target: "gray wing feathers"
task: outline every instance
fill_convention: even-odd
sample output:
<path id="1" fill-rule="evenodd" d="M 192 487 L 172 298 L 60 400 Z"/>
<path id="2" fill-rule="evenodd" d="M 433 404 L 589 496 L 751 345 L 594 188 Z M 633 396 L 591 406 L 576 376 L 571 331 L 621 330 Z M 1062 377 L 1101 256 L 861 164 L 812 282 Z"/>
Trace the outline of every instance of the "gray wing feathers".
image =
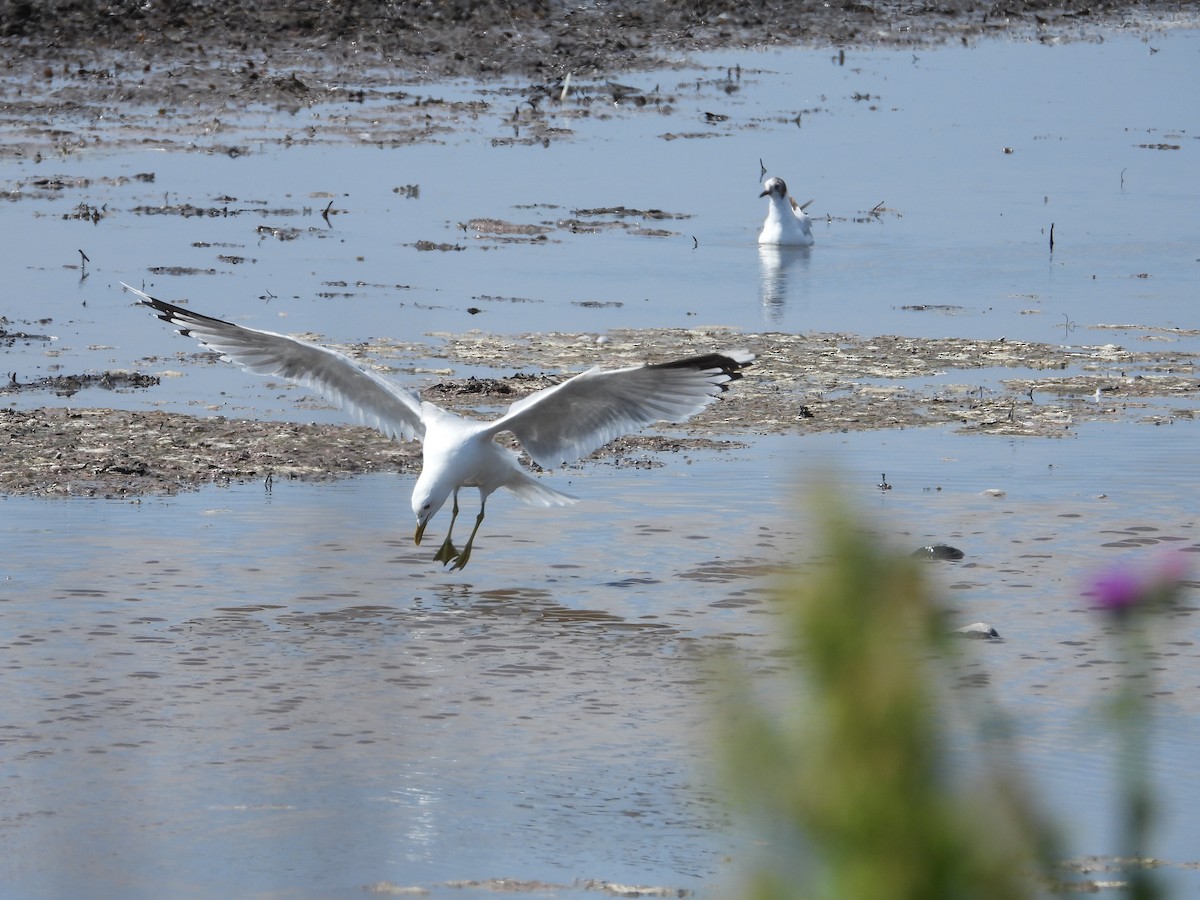
<path id="1" fill-rule="evenodd" d="M 741 377 L 739 369 L 749 365 L 754 356 L 744 352 L 724 353 L 656 365 L 646 365 L 606 371 L 595 368 L 515 402 L 489 429 L 493 434 L 508 430 L 515 435 L 533 459 L 547 468 L 582 457 L 616 438 L 658 421 L 681 422 L 701 411 L 725 389 L 728 382 Z"/>
<path id="2" fill-rule="evenodd" d="M 283 378 L 313 389 L 351 413 L 361 422 L 377 429 L 389 437 L 406 440 L 424 438 L 424 426 L 421 420 L 419 400 L 411 393 L 364 369 L 340 352 L 276 333 L 247 328 L 199 314 L 154 298 L 125 285 L 164 320 L 176 326 L 182 335 L 190 335 L 226 360 L 235 363 L 256 374 Z"/>

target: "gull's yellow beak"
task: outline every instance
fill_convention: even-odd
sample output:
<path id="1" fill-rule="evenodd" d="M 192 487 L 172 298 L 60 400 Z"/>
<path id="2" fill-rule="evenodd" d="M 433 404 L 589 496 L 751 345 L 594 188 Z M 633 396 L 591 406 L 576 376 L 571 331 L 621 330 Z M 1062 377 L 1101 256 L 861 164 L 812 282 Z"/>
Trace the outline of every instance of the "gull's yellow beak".
<path id="1" fill-rule="evenodd" d="M 414 536 L 414 543 L 420 546 L 423 536 L 428 520 L 419 523 Z"/>

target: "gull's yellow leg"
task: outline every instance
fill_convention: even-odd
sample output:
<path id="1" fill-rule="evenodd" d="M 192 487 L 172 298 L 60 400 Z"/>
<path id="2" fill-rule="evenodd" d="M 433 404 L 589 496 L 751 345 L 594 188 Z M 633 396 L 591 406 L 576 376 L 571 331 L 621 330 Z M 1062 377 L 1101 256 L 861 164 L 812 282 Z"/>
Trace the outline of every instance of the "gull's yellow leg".
<path id="1" fill-rule="evenodd" d="M 452 516 L 445 539 L 438 551 L 435 555 L 434 560 L 446 564 L 456 559 L 459 555 L 457 550 L 452 542 L 451 536 L 455 521 L 459 512 L 458 495 L 458 490 L 454 489 L 453 496 Z"/>
<path id="2" fill-rule="evenodd" d="M 475 524 L 466 544 L 457 559 L 451 570 L 460 570 L 464 568 L 469 560 L 474 539 L 484 518 L 486 499 L 481 497 L 481 506 L 480 511 L 476 518 Z"/>

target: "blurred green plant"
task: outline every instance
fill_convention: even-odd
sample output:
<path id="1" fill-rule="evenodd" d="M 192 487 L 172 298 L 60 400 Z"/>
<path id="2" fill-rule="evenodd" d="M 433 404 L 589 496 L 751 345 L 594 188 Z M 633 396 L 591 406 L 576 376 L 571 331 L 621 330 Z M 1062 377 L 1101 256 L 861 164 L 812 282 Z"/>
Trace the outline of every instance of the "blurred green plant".
<path id="1" fill-rule="evenodd" d="M 950 761 L 946 723 L 951 716 L 980 724 L 979 718 L 946 687 L 955 645 L 918 560 L 882 551 L 878 541 L 859 531 L 828 495 L 821 506 L 825 545 L 813 566 L 789 577 L 780 595 L 788 676 L 781 697 L 735 668 L 722 734 L 735 795 L 771 834 L 769 853 L 739 896 L 758 900 L 825 898 L 832 900 L 1026 900 L 1047 885 L 1058 845 L 1048 827 L 1033 811 L 992 741 L 976 741 L 968 765 Z"/>

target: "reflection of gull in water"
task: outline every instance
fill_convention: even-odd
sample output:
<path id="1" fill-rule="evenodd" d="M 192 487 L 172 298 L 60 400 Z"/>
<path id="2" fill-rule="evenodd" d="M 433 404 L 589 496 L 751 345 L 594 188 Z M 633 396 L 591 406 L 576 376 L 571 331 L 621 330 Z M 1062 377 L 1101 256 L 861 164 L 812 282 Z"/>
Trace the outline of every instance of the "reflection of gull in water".
<path id="1" fill-rule="evenodd" d="M 764 189 L 760 195 L 769 199 L 768 212 L 759 237 L 759 244 L 798 246 L 808 246 L 814 243 L 811 228 L 811 221 L 805 212 L 788 194 L 787 186 L 781 178 L 773 177 L 764 182 Z"/>
<path id="2" fill-rule="evenodd" d="M 411 500 L 417 524 L 414 540 L 418 545 L 430 520 L 451 496 L 454 504 L 447 536 L 434 558 L 459 570 L 467 564 L 489 494 L 503 487 L 525 502 L 543 507 L 573 504 L 577 499 L 545 485 L 522 469 L 517 454 L 494 441 L 504 431 L 516 436 L 532 459 L 547 468 L 584 456 L 620 436 L 658 421 L 681 422 L 701 411 L 729 386 L 755 358 L 744 350 L 610 370 L 596 367 L 514 402 L 498 420 L 486 421 L 462 418 L 363 368 L 337 351 L 275 333 L 246 328 L 186 310 L 124 285 L 162 318 L 229 360 L 257 374 L 285 378 L 316 390 L 391 438 L 423 441 L 423 464 Z M 461 551 L 454 547 L 450 534 L 459 511 L 458 492 L 461 487 L 478 487 L 481 506 L 469 539 Z"/>
<path id="3" fill-rule="evenodd" d="M 764 317 L 770 324 L 777 325 L 781 322 L 789 293 L 789 282 L 792 270 L 799 265 L 803 269 L 807 269 L 811 259 L 811 248 L 807 246 L 785 246 L 766 244 L 760 244 L 758 248 L 760 258 L 761 278 L 761 300 Z"/>

